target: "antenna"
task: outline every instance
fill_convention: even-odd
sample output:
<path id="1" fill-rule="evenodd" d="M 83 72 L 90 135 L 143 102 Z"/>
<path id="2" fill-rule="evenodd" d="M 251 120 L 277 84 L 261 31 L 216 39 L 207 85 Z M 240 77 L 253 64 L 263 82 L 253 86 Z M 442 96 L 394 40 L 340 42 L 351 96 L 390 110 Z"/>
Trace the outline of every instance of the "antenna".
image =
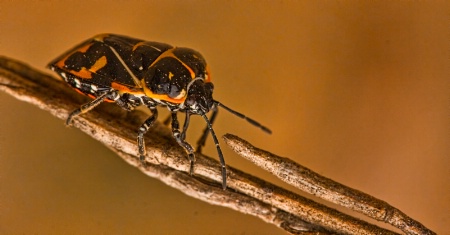
<path id="1" fill-rule="evenodd" d="M 218 101 L 214 100 L 214 102 L 216 105 L 221 107 L 225 109 L 229 112 L 247 121 L 251 124 L 259 128 L 263 131 L 271 135 L 272 131 L 258 122 L 253 119 L 250 118 L 226 106 Z"/>

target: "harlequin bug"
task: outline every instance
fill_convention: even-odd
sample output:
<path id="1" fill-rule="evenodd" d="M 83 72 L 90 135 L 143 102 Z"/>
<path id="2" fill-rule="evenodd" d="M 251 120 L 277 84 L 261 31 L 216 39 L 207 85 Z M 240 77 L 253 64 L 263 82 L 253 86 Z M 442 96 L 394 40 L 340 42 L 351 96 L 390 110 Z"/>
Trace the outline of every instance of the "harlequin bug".
<path id="1" fill-rule="evenodd" d="M 202 116 L 207 125 L 201 137 L 197 143 L 199 152 L 204 145 L 209 131 L 212 136 L 216 146 L 222 168 L 223 188 L 226 189 L 226 170 L 224 158 L 212 126 L 217 114 L 218 106 L 247 121 L 266 132 L 271 133 L 269 129 L 252 119 L 231 109 L 212 98 L 213 89 L 207 64 L 202 55 L 196 51 L 188 48 L 176 47 L 163 43 L 145 41 L 124 36 L 108 34 L 102 34 L 85 41 L 49 63 L 48 67 L 57 73 L 72 87 L 79 92 L 94 99 L 70 113 L 65 124 L 70 125 L 73 118 L 94 108 L 104 101 L 114 102 L 124 109 L 130 111 L 136 107 L 142 105 L 148 106 L 152 114 L 138 129 L 137 144 L 141 164 L 145 164 L 145 152 L 144 135 L 155 121 L 158 115 L 157 106 L 166 106 L 171 113 L 171 123 L 173 136 L 181 147 L 187 152 L 190 163 L 190 173 L 193 174 L 195 157 L 194 156 L 194 148 L 185 140 L 186 132 L 190 119 L 190 115 L 195 114 Z M 185 112 L 186 118 L 182 131 L 180 132 L 177 112 Z M 212 109 L 210 120 L 205 115 Z"/>

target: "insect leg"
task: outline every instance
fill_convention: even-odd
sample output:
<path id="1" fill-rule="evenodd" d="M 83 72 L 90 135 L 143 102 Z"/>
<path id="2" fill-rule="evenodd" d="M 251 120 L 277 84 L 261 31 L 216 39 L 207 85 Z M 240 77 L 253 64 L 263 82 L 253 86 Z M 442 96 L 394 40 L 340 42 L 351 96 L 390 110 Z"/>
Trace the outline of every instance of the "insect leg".
<path id="1" fill-rule="evenodd" d="M 202 113 L 201 115 L 204 119 L 207 124 L 207 128 L 208 128 L 210 133 L 213 138 L 218 153 L 221 166 L 222 170 L 222 186 L 225 191 L 226 188 L 226 180 L 227 176 L 226 169 L 225 161 L 217 138 L 213 129 L 212 126 L 211 122 L 209 121 L 206 115 Z"/>
<path id="2" fill-rule="evenodd" d="M 87 112 L 91 110 L 103 102 L 105 98 L 109 95 L 115 94 L 113 93 L 116 91 L 112 90 L 110 90 L 103 93 L 97 97 L 93 100 L 83 105 L 79 108 L 71 112 L 66 120 L 66 125 L 70 125 L 72 121 L 73 118 L 79 115 Z"/>
<path id="3" fill-rule="evenodd" d="M 153 123 L 154 123 L 158 116 L 158 113 L 156 107 L 149 107 L 150 110 L 152 114 L 139 128 L 138 130 L 138 134 L 137 141 L 138 145 L 139 159 L 142 165 L 145 166 L 145 158 L 146 152 L 145 148 L 144 135 L 150 128 Z"/>
<path id="4" fill-rule="evenodd" d="M 115 100 L 115 103 L 120 107 L 128 111 L 134 110 L 132 109 L 137 105 L 134 103 L 130 102 L 129 98 L 129 94 L 123 94 Z"/>
<path id="5" fill-rule="evenodd" d="M 183 130 L 181 134 L 181 137 L 184 141 L 186 137 L 186 133 L 189 125 L 190 119 L 190 115 L 188 111 L 186 111 L 185 119 L 183 127 Z"/>
<path id="6" fill-rule="evenodd" d="M 203 133 L 202 135 L 197 142 L 197 147 L 196 151 L 200 153 L 201 153 L 202 147 L 204 147 L 209 131 L 208 124 L 203 131 Z M 210 118 L 209 121 L 211 125 L 211 127 L 214 122 L 218 113 L 218 109 L 219 108 L 215 107 L 212 109 L 212 113 Z"/>
<path id="7" fill-rule="evenodd" d="M 177 112 L 173 111 L 172 112 L 172 132 L 174 137 L 180 146 L 182 146 L 188 154 L 188 156 L 190 163 L 190 174 L 193 175 L 194 169 L 195 156 L 194 155 L 194 150 L 192 146 L 184 140 L 183 135 L 180 133 L 179 128 L 179 123 L 177 117 Z M 183 127 L 183 133 L 184 131 L 185 127 L 184 129 Z"/>

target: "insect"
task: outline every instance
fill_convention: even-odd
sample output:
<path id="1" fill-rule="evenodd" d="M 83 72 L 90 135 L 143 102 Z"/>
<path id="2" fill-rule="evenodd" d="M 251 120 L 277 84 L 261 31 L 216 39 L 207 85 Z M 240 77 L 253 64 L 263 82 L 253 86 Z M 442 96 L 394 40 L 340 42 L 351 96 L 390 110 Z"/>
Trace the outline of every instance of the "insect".
<path id="1" fill-rule="evenodd" d="M 193 175 L 195 158 L 194 149 L 185 139 L 191 115 L 200 115 L 205 121 L 207 125 L 197 144 L 198 152 L 204 145 L 209 132 L 212 136 L 218 153 L 222 172 L 222 187 L 226 189 L 226 166 L 220 146 L 212 126 L 217 114 L 219 106 L 270 134 L 270 130 L 256 121 L 244 115 L 229 108 L 212 97 L 213 86 L 207 64 L 202 55 L 196 51 L 188 48 L 176 47 L 163 43 L 146 41 L 125 36 L 110 34 L 102 34 L 88 39 L 49 63 L 48 67 L 60 75 L 75 90 L 94 99 L 70 113 L 66 121 L 66 125 L 70 125 L 73 118 L 89 111 L 105 101 L 114 102 L 123 109 L 130 111 L 141 105 L 147 106 L 151 112 L 151 116 L 140 126 L 137 132 L 137 141 L 139 157 L 141 164 L 145 165 L 146 153 L 144 139 L 144 135 L 156 120 L 158 116 L 157 106 L 166 106 L 170 112 L 172 133 L 178 144 L 186 151 L 190 164 L 190 174 Z M 177 116 L 177 112 L 183 112 L 187 115 L 181 132 Z M 210 119 L 205 115 L 212 110 Z"/>

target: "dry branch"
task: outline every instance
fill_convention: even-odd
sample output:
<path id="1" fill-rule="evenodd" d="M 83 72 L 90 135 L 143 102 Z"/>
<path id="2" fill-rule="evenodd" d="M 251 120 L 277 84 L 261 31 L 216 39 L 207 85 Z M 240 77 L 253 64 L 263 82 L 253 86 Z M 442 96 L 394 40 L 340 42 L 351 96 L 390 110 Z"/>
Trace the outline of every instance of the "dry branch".
<path id="1" fill-rule="evenodd" d="M 92 111 L 75 119 L 73 125 L 104 144 L 115 152 L 126 161 L 151 177 L 157 178 L 169 185 L 180 190 L 188 195 L 213 204 L 228 207 L 247 214 L 251 214 L 267 222 L 275 225 L 291 233 L 300 234 L 332 234 L 336 233 L 357 234 L 395 234 L 395 233 L 341 213 L 334 209 L 329 208 L 228 166 L 228 189 L 224 191 L 221 187 L 220 165 L 216 160 L 198 153 L 194 177 L 188 174 L 189 163 L 184 152 L 172 137 L 169 129 L 160 123 L 154 125 L 146 136 L 147 164 L 145 168 L 138 164 L 136 140 L 136 130 L 144 118 L 144 114 L 138 111 L 126 112 L 113 105 L 102 105 Z M 67 118 L 68 113 L 87 101 L 87 98 L 77 94 L 67 85 L 51 76 L 42 73 L 22 63 L 0 56 L 0 89 L 19 99 L 33 104 L 45 110 L 62 119 Z"/>
<path id="2" fill-rule="evenodd" d="M 282 180 L 300 189 L 313 195 L 363 214 L 376 220 L 388 223 L 402 230 L 407 234 L 413 234 L 417 235 L 424 234 L 435 234 L 419 222 L 412 219 L 398 209 L 383 201 L 372 196 L 339 183 L 316 173 L 305 167 L 287 158 L 281 157 L 261 149 L 257 148 L 246 141 L 234 135 L 228 134 L 224 136 L 226 143 L 238 154 L 262 168 L 270 172 Z"/>

